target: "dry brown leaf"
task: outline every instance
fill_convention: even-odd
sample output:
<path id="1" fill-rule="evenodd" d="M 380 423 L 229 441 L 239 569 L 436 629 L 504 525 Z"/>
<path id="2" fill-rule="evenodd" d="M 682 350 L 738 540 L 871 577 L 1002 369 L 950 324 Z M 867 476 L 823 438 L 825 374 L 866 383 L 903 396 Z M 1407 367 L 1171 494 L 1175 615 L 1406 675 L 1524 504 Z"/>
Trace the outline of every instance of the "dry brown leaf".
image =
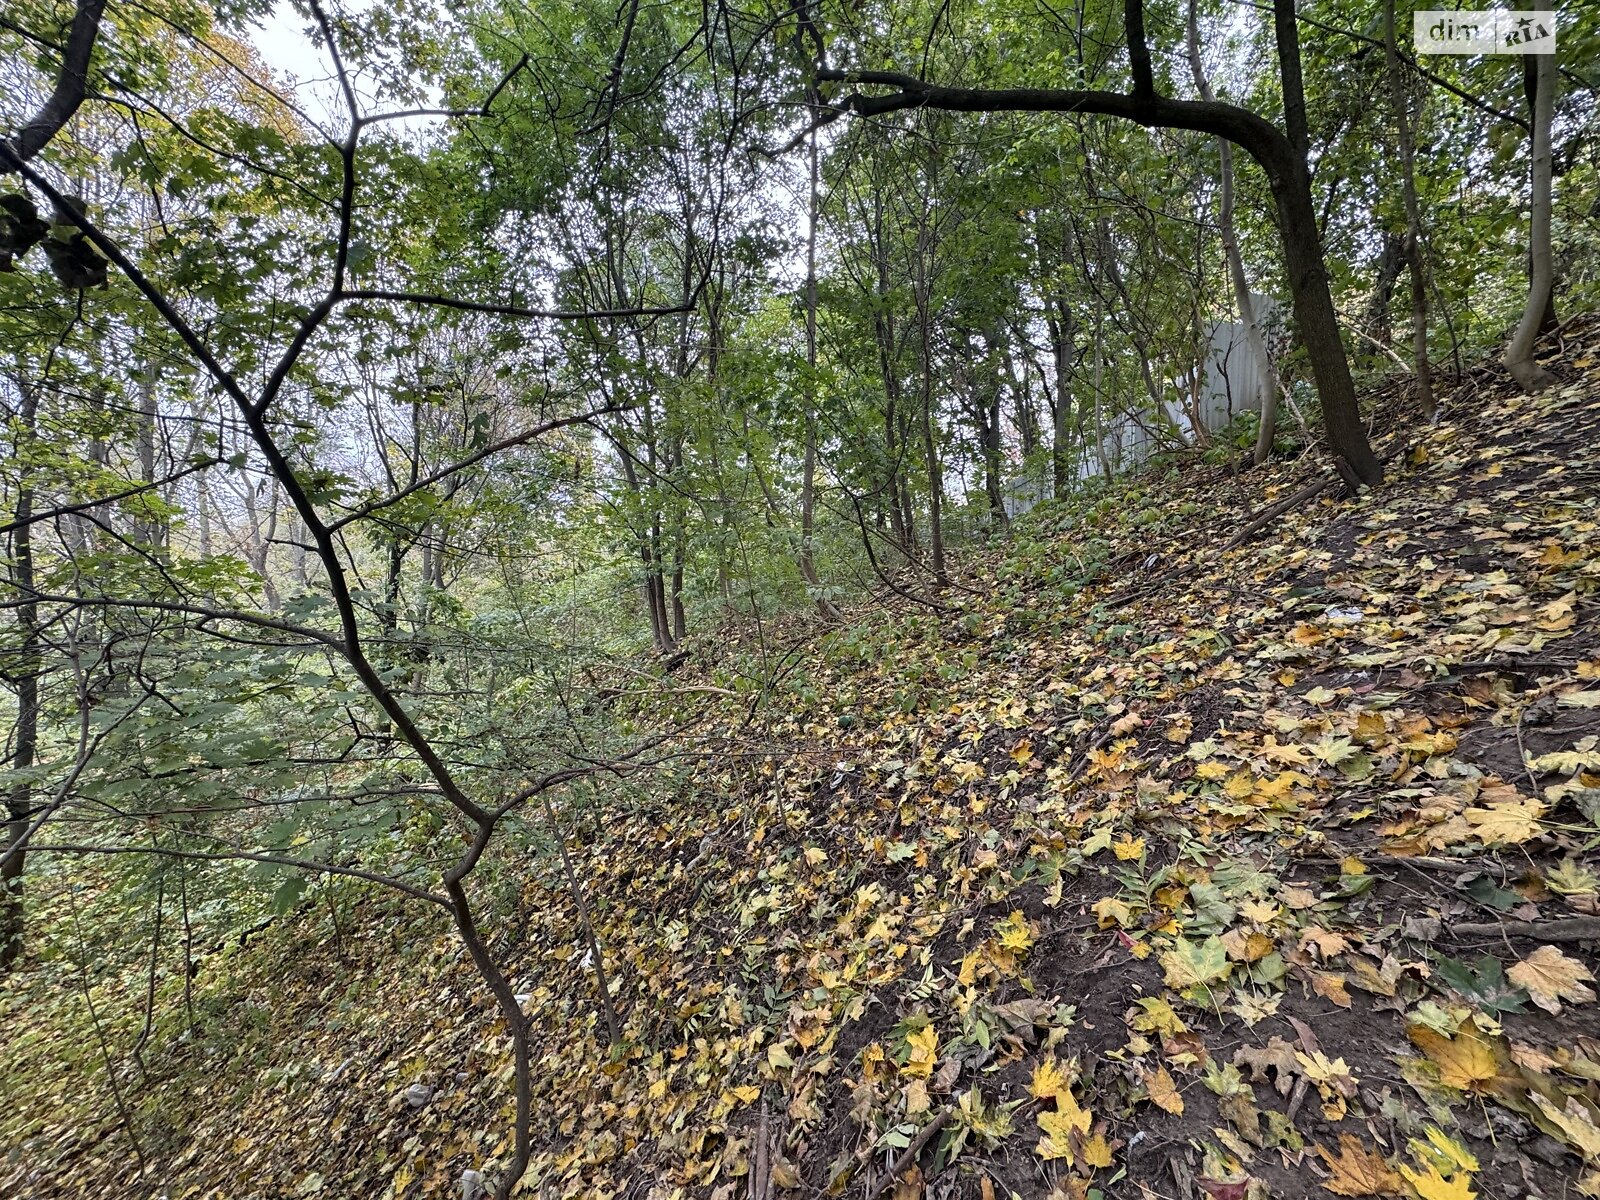
<path id="1" fill-rule="evenodd" d="M 1337 1195 L 1355 1197 L 1403 1195 L 1406 1189 L 1404 1180 L 1378 1152 L 1366 1149 L 1352 1134 L 1340 1133 L 1340 1153 L 1336 1156 L 1321 1146 L 1316 1146 L 1316 1152 L 1329 1167 L 1330 1177 L 1322 1183 L 1325 1189 Z"/>
<path id="2" fill-rule="evenodd" d="M 1184 1103 L 1172 1077 L 1164 1066 L 1158 1066 L 1156 1070 L 1145 1075 L 1144 1081 L 1150 1100 L 1163 1110 L 1174 1115 L 1182 1115 L 1184 1111 Z"/>
<path id="3" fill-rule="evenodd" d="M 1580 961 L 1567 955 L 1551 944 L 1539 947 L 1507 971 L 1507 979 L 1528 992 L 1534 1003 L 1554 1015 L 1560 1015 L 1563 1000 L 1576 1003 L 1593 1001 L 1597 994 L 1585 984 L 1595 982 L 1595 975 Z"/>

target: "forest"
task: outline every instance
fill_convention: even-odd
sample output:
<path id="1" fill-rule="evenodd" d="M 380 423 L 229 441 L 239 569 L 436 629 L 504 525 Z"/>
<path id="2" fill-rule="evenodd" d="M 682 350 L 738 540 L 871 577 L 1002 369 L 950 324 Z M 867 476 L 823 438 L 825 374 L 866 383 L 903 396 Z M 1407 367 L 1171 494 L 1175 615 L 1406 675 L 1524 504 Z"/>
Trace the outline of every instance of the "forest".
<path id="1" fill-rule="evenodd" d="M 0 28 L 0 1197 L 201 1200 L 331 1197 L 588 1200 L 1263 1200 L 1312 1196 L 1554 1200 L 1600 1194 L 1600 6 L 1435 14 L 1380 0 L 6 0 Z M 1496 31 L 1475 53 L 1424 48 L 1448 17 Z"/>

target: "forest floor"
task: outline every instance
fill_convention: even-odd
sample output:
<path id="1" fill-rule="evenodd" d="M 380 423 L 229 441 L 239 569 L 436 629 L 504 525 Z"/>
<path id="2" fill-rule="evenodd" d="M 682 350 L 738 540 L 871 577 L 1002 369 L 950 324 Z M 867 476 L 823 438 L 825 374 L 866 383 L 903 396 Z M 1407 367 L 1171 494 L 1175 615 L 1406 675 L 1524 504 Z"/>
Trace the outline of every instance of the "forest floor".
<path id="1" fill-rule="evenodd" d="M 784 677 L 758 704 L 721 695 L 730 638 L 693 656 L 638 725 L 674 720 L 684 757 L 601 809 L 569 810 L 570 833 L 614 982 L 625 1037 L 608 1049 L 572 898 L 545 861 L 496 905 L 537 1036 L 535 1158 L 521 1192 L 536 1197 L 870 1198 L 1415 1196 L 1427 1200 L 1600 1197 L 1600 827 L 1600 322 L 1568 327 L 1557 387 L 1527 399 L 1486 366 L 1449 391 L 1439 424 L 1395 418 L 1388 482 L 1351 499 L 1325 491 L 1224 550 L 1228 536 L 1323 469 L 1313 458 L 1241 474 L 1213 465 L 1166 466 L 1030 517 L 1012 540 L 965 562 L 939 613 L 903 601 L 771 643 Z M 205 1036 L 151 1041 L 148 1080 L 122 1075 L 145 1173 L 83 1031 L 66 1032 L 61 963 L 37 962 L 4 993 L 0 1194 L 21 1197 L 439 1197 L 508 1148 L 509 1055 L 490 1002 L 449 931 L 434 917 L 374 895 L 331 934 L 328 913 L 308 904 L 249 942 L 207 958 L 194 984 Z"/>

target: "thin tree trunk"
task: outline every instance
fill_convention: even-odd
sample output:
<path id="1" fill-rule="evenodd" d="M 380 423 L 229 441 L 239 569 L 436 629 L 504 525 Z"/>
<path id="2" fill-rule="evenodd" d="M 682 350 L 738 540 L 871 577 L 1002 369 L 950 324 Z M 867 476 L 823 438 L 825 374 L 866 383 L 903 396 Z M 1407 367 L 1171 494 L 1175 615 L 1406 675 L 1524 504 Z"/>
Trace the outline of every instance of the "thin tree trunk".
<path id="1" fill-rule="evenodd" d="M 1261 418 L 1252 460 L 1259 466 L 1271 456 L 1276 432 L 1278 385 L 1276 367 L 1267 349 L 1239 249 L 1234 219 L 1234 168 L 1232 143 L 1219 137 L 1219 229 L 1231 282 L 1245 335 L 1247 352 L 1257 368 L 1257 394 L 1255 400 Z M 1215 99 L 1203 66 L 1198 36 L 1197 0 L 1189 0 L 1187 33 L 1188 53 L 1196 86 L 1203 99 L 1209 102 Z"/>
<path id="2" fill-rule="evenodd" d="M 817 132 L 814 119 L 809 144 L 808 225 L 806 255 L 807 271 L 805 284 L 807 369 L 805 387 L 804 437 L 801 504 L 801 536 L 798 560 L 798 568 L 821 615 L 833 622 L 841 619 L 841 613 L 824 591 L 815 565 L 813 551 L 815 508 L 815 481 L 817 462 L 816 378 L 817 370 L 817 242 L 820 217 L 820 164 Z"/>
<path id="3" fill-rule="evenodd" d="M 929 261 L 932 237 L 925 205 L 922 213 L 916 248 L 916 297 L 921 383 L 921 430 L 929 494 L 930 562 L 935 589 L 943 589 L 948 584 L 942 523 L 943 475 L 935 428 L 933 385 L 931 294 Z"/>
<path id="4" fill-rule="evenodd" d="M 1286 273 L 1294 303 L 1295 321 L 1321 397 L 1328 447 L 1353 484 L 1373 485 L 1382 481 L 1383 470 L 1367 438 L 1332 299 L 1311 186 L 1308 131 L 1302 77 L 1295 0 L 1273 0 L 1274 25 L 1284 100 L 1286 140 L 1291 153 L 1267 173 L 1278 212 Z"/>
<path id="5" fill-rule="evenodd" d="M 1531 126 L 1536 119 L 1537 76 L 1537 63 L 1542 55 L 1523 55 L 1522 59 L 1524 96 Z M 1539 329 L 1541 335 L 1554 331 L 1560 324 L 1555 306 L 1555 288 L 1554 265 L 1552 261 L 1552 283 L 1548 291 Z M 1531 281 L 1532 263 L 1530 254 L 1528 265 L 1528 273 Z M 1556 83 L 1559 87 L 1559 71 Z M 1530 151 L 1532 139 L 1530 134 Z"/>
<path id="6" fill-rule="evenodd" d="M 36 762 L 39 726 L 39 641 L 38 610 L 34 597 L 35 573 L 31 538 L 34 492 L 26 444 L 18 446 L 19 477 L 11 549 L 13 587 L 17 595 L 16 617 L 20 647 L 16 668 L 17 713 L 10 767 L 15 772 L 28 772 Z M 7 817 L 5 847 L 10 852 L 0 867 L 0 973 L 11 969 L 20 957 L 24 946 L 23 876 L 27 849 L 16 845 L 25 836 L 31 820 L 32 787 L 25 777 L 13 784 L 6 797 Z M 18 380 L 21 394 L 19 442 L 31 443 L 37 430 L 37 391 L 26 382 Z"/>
<path id="7" fill-rule="evenodd" d="M 1107 479 L 1111 479 L 1113 472 L 1111 463 L 1106 451 L 1101 395 L 1103 387 L 1104 367 L 1104 303 L 1099 288 L 1096 290 L 1092 379 L 1093 425 L 1095 436 L 1095 451 L 1100 474 Z"/>
<path id="8" fill-rule="evenodd" d="M 1412 304 L 1414 372 L 1418 397 L 1426 416 L 1432 419 L 1436 412 L 1427 339 L 1428 319 L 1427 289 L 1423 256 L 1421 218 L 1415 180 L 1413 133 L 1403 73 L 1397 47 L 1395 23 L 1395 0 L 1386 0 L 1384 14 L 1388 85 L 1396 122 L 1406 223 L 1405 250 L 1410 280 Z"/>
<path id="9" fill-rule="evenodd" d="M 1544 389 L 1552 380 L 1534 358 L 1534 349 L 1553 287 L 1553 266 L 1551 246 L 1552 186 L 1551 124 L 1557 84 L 1555 55 L 1537 55 L 1536 77 L 1532 139 L 1533 155 L 1531 167 L 1531 210 L 1529 247 L 1531 275 L 1527 306 L 1505 352 L 1505 366 L 1523 390 L 1532 393 Z"/>
<path id="10" fill-rule="evenodd" d="M 556 841 L 569 890 L 574 902 L 593 962 L 597 991 L 610 1045 L 615 1046 L 621 1041 L 620 1024 L 611 993 L 608 975 L 605 968 L 603 947 L 598 938 L 579 879 L 566 846 L 565 836 L 547 794 L 542 799 L 546 817 Z"/>
<path id="11" fill-rule="evenodd" d="M 1386 229 L 1383 233 L 1383 242 L 1377 263 L 1377 272 L 1372 296 L 1369 302 L 1368 315 L 1372 340 L 1386 349 L 1392 340 L 1392 329 L 1389 311 L 1396 283 L 1406 264 L 1405 237 Z"/>

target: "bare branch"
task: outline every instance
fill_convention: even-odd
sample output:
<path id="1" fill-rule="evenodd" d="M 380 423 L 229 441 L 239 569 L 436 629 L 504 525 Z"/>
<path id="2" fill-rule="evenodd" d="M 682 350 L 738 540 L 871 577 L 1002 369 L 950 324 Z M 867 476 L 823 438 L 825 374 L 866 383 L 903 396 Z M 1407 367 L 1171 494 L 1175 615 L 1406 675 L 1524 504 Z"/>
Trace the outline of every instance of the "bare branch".
<path id="1" fill-rule="evenodd" d="M 644 306 L 597 310 L 544 309 L 469 301 L 446 296 L 423 293 L 365 289 L 345 291 L 339 296 L 339 301 L 389 301 L 447 308 L 455 310 L 525 318 L 568 320 L 590 320 L 675 315 L 693 310 L 694 304 L 690 297 L 673 306 Z"/>
<path id="2" fill-rule="evenodd" d="M 26 520 L 14 520 L 0 526 L 0 536 L 27 525 L 31 525 L 69 515 L 83 513 L 102 506 L 119 502 L 174 483 L 190 475 L 216 465 L 223 460 L 208 458 L 199 461 L 180 471 L 153 482 L 143 483 L 105 497 L 31 513 Z"/>
<path id="3" fill-rule="evenodd" d="M 110 608 L 126 610 L 146 610 L 192 616 L 203 621 L 230 621 L 289 634 L 343 652 L 344 646 L 335 634 L 244 610 L 220 609 L 178 602 L 149 599 L 127 599 L 99 596 L 66 595 L 31 592 L 23 599 L 0 601 L 0 610 L 12 609 L 28 603 L 58 604 L 68 608 Z"/>
<path id="4" fill-rule="evenodd" d="M 68 35 L 60 73 L 52 93 L 40 110 L 14 137 L 3 143 L 6 153 L 0 155 L 0 173 L 15 171 L 24 163 L 39 154 L 77 112 L 87 93 L 89 64 L 98 35 L 106 0 L 79 0 Z"/>
<path id="5" fill-rule="evenodd" d="M 359 507 L 343 517 L 329 523 L 329 532 L 336 532 L 348 525 L 384 508 L 394 505 L 412 494 L 425 489 L 500 452 L 519 446 L 555 429 L 585 423 L 599 416 L 627 410 L 627 405 L 615 405 L 549 421 L 492 443 L 456 462 L 419 479 L 394 493 Z"/>
<path id="6" fill-rule="evenodd" d="M 338 875 L 380 884 L 427 902 L 449 908 L 451 903 L 443 896 L 395 877 L 352 867 L 346 867 L 274 854 L 240 851 L 218 852 L 186 851 L 150 846 L 108 846 L 73 844 L 34 844 L 33 853 L 94 854 L 116 855 L 139 854 L 204 861 L 250 861 L 290 867 L 315 873 Z"/>

